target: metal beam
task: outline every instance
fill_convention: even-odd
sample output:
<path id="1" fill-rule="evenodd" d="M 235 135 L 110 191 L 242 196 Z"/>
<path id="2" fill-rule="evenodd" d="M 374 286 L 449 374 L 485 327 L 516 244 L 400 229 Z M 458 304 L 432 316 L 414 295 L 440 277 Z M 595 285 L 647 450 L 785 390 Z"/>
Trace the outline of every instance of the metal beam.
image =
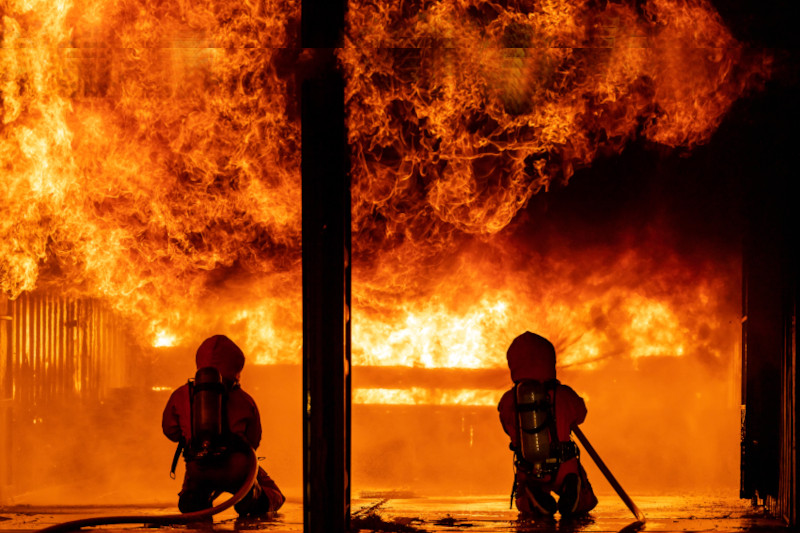
<path id="1" fill-rule="evenodd" d="M 336 65 L 334 48 L 340 44 L 344 19 L 344 3 L 302 0 L 301 42 L 310 56 L 309 67 L 301 81 L 302 227 L 303 294 L 304 514 L 304 532 L 309 533 L 342 533 L 350 530 L 350 214 L 349 167 L 344 118 L 344 80 Z"/>

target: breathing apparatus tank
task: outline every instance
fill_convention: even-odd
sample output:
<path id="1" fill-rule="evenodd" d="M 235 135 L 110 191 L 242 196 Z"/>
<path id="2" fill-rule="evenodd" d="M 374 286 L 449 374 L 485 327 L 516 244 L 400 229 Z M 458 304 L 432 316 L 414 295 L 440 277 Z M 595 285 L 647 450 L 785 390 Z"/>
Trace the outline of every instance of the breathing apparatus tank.
<path id="1" fill-rule="evenodd" d="M 216 454 L 221 450 L 221 443 L 223 431 L 223 399 L 225 390 L 220 373 L 215 367 L 203 367 L 197 370 L 191 396 L 192 424 L 191 451 L 197 459 Z"/>
<path id="2" fill-rule="evenodd" d="M 532 474 L 537 477 L 541 477 L 558 465 L 558 460 L 552 457 L 551 450 L 550 426 L 553 422 L 552 417 L 552 406 L 546 384 L 536 380 L 523 380 L 516 385 L 516 406 L 520 441 L 519 454 L 524 462 L 530 465 Z"/>

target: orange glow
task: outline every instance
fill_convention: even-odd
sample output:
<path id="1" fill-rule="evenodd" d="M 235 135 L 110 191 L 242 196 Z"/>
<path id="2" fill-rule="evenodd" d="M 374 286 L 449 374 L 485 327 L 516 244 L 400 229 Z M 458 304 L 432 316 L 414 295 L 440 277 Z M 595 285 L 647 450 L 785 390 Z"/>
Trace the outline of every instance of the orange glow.
<path id="1" fill-rule="evenodd" d="M 579 252 L 569 249 L 554 251 L 547 260 L 528 265 L 527 270 L 513 272 L 514 260 L 507 258 L 506 270 L 497 272 L 497 265 L 484 256 L 502 256 L 502 243 L 495 248 L 478 246 L 462 255 L 460 265 L 452 275 L 443 274 L 434 298 L 405 301 L 372 299 L 355 308 L 353 357 L 356 365 L 389 365 L 429 368 L 505 368 L 505 352 L 513 337 L 526 330 L 544 332 L 556 343 L 561 368 L 590 366 L 621 353 L 633 358 L 655 356 L 684 356 L 689 348 L 711 354 L 716 359 L 725 361 L 733 336 L 725 318 L 735 271 L 717 271 L 710 262 L 705 268 L 683 263 L 677 256 L 655 266 L 648 257 L 652 251 L 642 247 L 638 252 L 610 249 Z M 671 286 L 681 290 L 664 290 Z"/>
<path id="2" fill-rule="evenodd" d="M 378 482 L 451 484 L 460 492 L 466 463 L 498 492 L 507 490 L 508 444 L 497 423 L 495 405 L 509 384 L 504 356 L 512 339 L 527 329 L 548 336 L 557 348 L 559 376 L 592 401 L 587 429 L 642 487 L 672 477 L 690 483 L 733 479 L 718 457 L 736 457 L 718 445 L 738 438 L 736 372 L 740 264 L 735 259 L 683 254 L 654 216 L 646 238 L 612 238 L 574 243 L 570 227 L 553 227 L 533 236 L 531 205 L 570 181 L 576 170 L 621 152 L 630 144 L 685 152 L 709 141 L 732 104 L 770 73 L 770 60 L 738 44 L 707 0 L 588 3 L 580 0 L 349 1 L 346 44 L 337 52 L 345 77 L 352 172 L 352 328 L 354 473 L 359 483 L 371 467 Z M 300 127 L 297 94 L 299 0 L 0 0 L 0 291 L 13 298 L 33 290 L 102 301 L 131 331 L 142 384 L 96 370 L 115 387 L 104 409 L 126 409 L 126 423 L 150 431 L 141 441 L 115 434 L 125 445 L 96 460 L 111 498 L 151 498 L 164 475 L 162 462 L 151 480 L 131 484 L 132 470 L 119 468 L 119 456 L 137 457 L 142 466 L 174 451 L 159 432 L 157 419 L 170 390 L 192 376 L 196 345 L 210 334 L 223 333 L 236 340 L 248 357 L 242 385 L 259 397 L 267 451 L 282 479 L 301 476 L 299 402 L 302 323 Z M 52 471 L 62 478 L 84 479 L 85 439 L 98 425 L 93 412 L 75 414 L 66 403 L 57 421 L 63 448 L 52 457 Z M 20 449 L 40 449 L 39 434 L 16 432 Z M 389 421 L 382 432 L 363 422 L 379 410 Z M 463 439 L 481 460 L 450 452 Z M 405 371 L 422 382 L 391 381 Z M 175 485 L 164 488 L 164 501 L 174 501 Z M 450 471 L 431 472 L 430 465 L 452 464 Z M 76 381 L 73 390 L 87 392 L 89 383 Z"/>
<path id="3" fill-rule="evenodd" d="M 355 364 L 386 366 L 411 366 L 429 368 L 478 368 L 497 365 L 493 360 L 499 353 L 493 342 L 494 331 L 508 326 L 507 304 L 503 301 L 482 300 L 469 307 L 465 316 L 451 311 L 442 303 L 435 303 L 408 305 L 402 311 L 395 313 L 400 322 L 385 322 L 380 315 L 369 320 L 369 313 L 365 313 L 365 317 L 354 324 L 353 336 L 360 341 L 354 349 Z"/>
<path id="4" fill-rule="evenodd" d="M 287 117 L 286 80 L 276 76 L 278 47 L 285 43 L 287 22 L 297 8 L 292 1 L 252 3 L 180 2 L 156 6 L 144 1 L 15 1 L 5 2 L 0 60 L 3 129 L 0 133 L 0 154 L 4 163 L 0 185 L 0 289 L 14 297 L 37 286 L 102 298 L 134 323 L 145 345 L 163 345 L 162 331 L 170 331 L 176 343 L 193 337 L 241 295 L 223 300 L 213 294 L 223 286 L 258 300 L 286 291 L 287 276 L 299 275 L 300 218 L 298 124 Z M 258 290 L 235 280 L 258 276 Z"/>
<path id="5" fill-rule="evenodd" d="M 174 346 L 176 342 L 176 336 L 164 330 L 160 330 L 156 335 L 156 337 L 153 343 L 153 347 L 167 347 Z"/>
<path id="6" fill-rule="evenodd" d="M 500 368 L 510 339 L 523 330 L 538 330 L 555 339 L 562 367 L 594 367 L 615 353 L 630 357 L 681 356 L 699 345 L 714 358 L 728 348 L 718 342 L 727 280 L 709 267 L 696 273 L 679 259 L 657 268 L 648 262 L 649 249 L 557 250 L 547 259 L 521 264 L 503 233 L 534 194 L 569 179 L 575 169 L 638 138 L 673 147 L 690 148 L 708 140 L 731 104 L 766 67 L 743 60 L 741 48 L 704 1 L 653 0 L 642 15 L 623 3 L 592 12 L 580 2 L 550 0 L 514 10 L 488 3 L 444 1 L 416 8 L 405 4 L 350 2 L 347 46 L 339 51 L 347 76 L 354 207 L 353 364 L 437 368 Z M 284 51 L 298 7 L 297 1 L 176 3 L 18 0 L 6 2 L 3 18 L 2 91 L 0 247 L 0 288 L 13 297 L 38 287 L 103 299 L 129 321 L 143 347 L 191 346 L 204 335 L 223 329 L 237 338 L 256 363 L 299 363 L 301 348 L 299 126 Z M 605 266 L 576 273 L 601 259 Z M 664 291 L 664 285 L 678 283 L 681 291 Z"/>
<path id="7" fill-rule="evenodd" d="M 499 400 L 499 396 L 496 390 L 484 390 L 480 389 L 472 390 L 443 390 L 415 387 L 402 389 L 359 388 L 353 391 L 353 402 L 359 404 L 411 405 L 451 405 L 474 406 L 495 406 Z"/>
<path id="8" fill-rule="evenodd" d="M 637 14 L 630 3 L 610 3 L 602 10 L 591 9 L 585 2 L 566 0 L 515 3 L 507 7 L 489 2 L 444 1 L 425 4 L 355 2 L 350 3 L 348 44 L 339 54 L 349 76 L 347 96 L 354 171 L 354 224 L 365 230 L 376 212 L 385 218 L 386 238 L 424 239 L 427 247 L 451 245 L 455 233 L 494 234 L 506 227 L 533 195 L 571 177 L 575 168 L 588 165 L 598 155 L 620 152 L 629 141 L 640 138 L 673 147 L 692 147 L 708 140 L 733 102 L 743 93 L 754 75 L 764 73 L 766 59 L 744 60 L 742 51 L 709 3 L 701 0 L 656 0 L 648 2 L 645 15 Z"/>

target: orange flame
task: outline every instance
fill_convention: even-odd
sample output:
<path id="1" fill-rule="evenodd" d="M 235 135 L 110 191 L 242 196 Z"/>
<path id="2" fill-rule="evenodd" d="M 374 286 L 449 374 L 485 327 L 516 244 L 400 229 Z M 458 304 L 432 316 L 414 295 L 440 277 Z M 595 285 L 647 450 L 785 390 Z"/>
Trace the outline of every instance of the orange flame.
<path id="1" fill-rule="evenodd" d="M 346 72 L 353 168 L 354 230 L 354 364 L 435 367 L 499 368 L 511 337 L 529 328 L 545 332 L 559 343 L 561 365 L 594 364 L 604 356 L 621 352 L 634 357 L 684 354 L 697 343 L 719 354 L 720 308 L 729 296 L 716 273 L 689 274 L 679 260 L 659 271 L 647 263 L 647 252 L 591 251 L 560 255 L 522 272 L 502 233 L 533 196 L 599 155 L 618 151 L 635 138 L 683 148 L 705 142 L 756 72 L 718 17 L 704 1 L 653 0 L 643 14 L 622 3 L 593 11 L 580 2 L 550 0 L 514 10 L 479 0 L 425 4 L 351 2 L 348 45 L 339 52 Z M 299 130 L 284 53 L 299 9 L 296 1 L 154 3 L 147 0 L 5 1 L 0 60 L 2 104 L 0 206 L 0 289 L 13 296 L 40 286 L 103 298 L 131 320 L 146 345 L 194 344 L 203 333 L 231 332 L 260 363 L 298 362 L 301 348 Z M 574 263 L 591 261 L 598 253 L 612 256 L 607 267 L 590 276 L 575 276 Z M 682 293 L 661 290 L 676 279 Z M 486 238 L 485 249 L 472 236 Z"/>
<path id="2" fill-rule="evenodd" d="M 297 10 L 293 1 L 252 3 L 180 2 L 155 6 L 145 1 L 76 2 L 10 2 L 3 17 L 2 82 L 3 129 L 0 133 L 0 152 L 3 162 L 0 261 L 0 288 L 14 296 L 38 285 L 102 297 L 131 319 L 142 322 L 141 332 L 155 342 L 160 331 L 171 330 L 178 341 L 230 305 L 231 298 L 212 296 L 224 283 L 231 292 L 236 279 L 258 274 L 259 289 L 247 289 L 257 301 L 285 290 L 286 273 L 298 270 L 300 237 L 298 124 L 287 118 L 287 83 L 276 75 L 278 47 L 286 42 L 287 19 Z"/>
<path id="3" fill-rule="evenodd" d="M 354 360 L 372 365 L 503 367 L 505 350 L 514 336 L 528 329 L 556 337 L 561 366 L 597 366 L 603 358 L 624 354 L 632 358 L 701 353 L 712 359 L 727 359 L 737 332 L 728 327 L 738 273 L 706 265 L 700 274 L 676 257 L 658 268 L 648 260 L 654 249 L 560 250 L 547 260 L 524 266 L 509 252 L 520 244 L 506 241 L 503 232 L 535 194 L 570 178 L 574 170 L 637 139 L 687 149 L 708 141 L 732 103 L 769 69 L 769 58 L 750 59 L 706 1 L 654 0 L 638 13 L 631 4 L 609 3 L 603 10 L 567 0 L 499 4 L 477 0 L 468 2 L 402 3 L 350 2 L 347 45 L 339 54 L 347 74 L 348 127 L 353 155 L 354 245 L 362 262 L 354 273 Z M 470 233 L 490 242 L 483 251 L 464 252 Z M 576 274 L 577 267 L 599 264 L 607 266 L 588 275 Z M 385 402 L 393 402 L 410 391 L 384 393 Z M 483 254 L 497 258 L 489 265 Z"/>
<path id="4" fill-rule="evenodd" d="M 559 368 L 595 368 L 606 359 L 623 355 L 634 359 L 658 356 L 681 357 L 691 354 L 700 357 L 708 364 L 725 364 L 732 352 L 739 331 L 736 319 L 738 266 L 735 262 L 722 269 L 714 260 L 699 264 L 671 253 L 666 255 L 646 246 L 634 251 L 610 246 L 606 249 L 574 250 L 567 246 L 535 261 L 526 256 L 520 260 L 525 266 L 515 270 L 515 260 L 508 257 L 518 249 L 514 242 L 498 238 L 497 248 L 481 245 L 463 253 L 450 276 L 438 270 L 434 276 L 441 280 L 431 299 L 381 301 L 379 294 L 355 308 L 353 360 L 358 364 L 436 368 L 505 368 L 505 353 L 513 337 L 526 330 L 542 333 L 555 342 Z M 387 403 L 405 403 L 415 396 L 421 404 L 437 400 L 432 394 L 408 390 L 366 391 L 355 397 L 369 403 L 383 397 Z M 479 405 L 474 398 L 462 395 L 461 400 L 470 405 Z"/>
<path id="5" fill-rule="evenodd" d="M 375 2 L 350 0 L 346 46 L 338 54 L 346 76 L 353 207 L 353 478 L 356 484 L 373 457 L 377 483 L 400 487 L 427 477 L 462 492 L 466 463 L 485 481 L 507 484 L 499 466 L 510 457 L 493 408 L 509 382 L 504 353 L 515 336 L 528 329 L 551 338 L 558 352 L 558 375 L 589 401 L 589 430 L 632 476 L 665 483 L 677 473 L 700 483 L 722 478 L 720 465 L 735 472 L 738 423 L 736 367 L 740 267 L 737 254 L 692 256 L 670 245 L 670 234 L 651 218 L 647 238 L 577 245 L 569 229 L 549 220 L 541 233 L 532 214 L 543 194 L 568 182 L 575 171 L 635 143 L 687 150 L 708 141 L 731 105 L 769 70 L 769 60 L 737 43 L 705 0 L 649 0 L 645 2 L 584 2 L 569 0 Z M 300 427 L 292 408 L 302 350 L 300 131 L 294 85 L 298 0 L 0 0 L 0 290 L 13 297 L 36 288 L 103 300 L 125 319 L 158 371 L 147 396 L 128 389 L 115 399 L 154 433 L 131 453 L 144 466 L 166 441 L 152 422 L 184 367 L 193 361 L 185 355 L 207 335 L 224 332 L 242 346 L 250 363 L 276 364 L 254 388 L 270 438 L 263 443 L 278 482 L 300 478 Z M 52 472 L 85 474 L 86 461 L 74 462 L 97 423 L 62 416 L 59 440 L 48 423 L 40 426 L 65 452 L 52 454 Z M 104 495 L 135 482 L 127 470 L 114 474 L 120 446 L 95 471 L 113 474 Z M 465 409 L 368 408 L 363 404 L 471 406 Z M 40 432 L 15 432 L 19 449 L 35 449 Z M 151 499 L 159 482 L 142 484 L 135 499 Z M 660 456 L 630 453 L 660 442 Z M 639 238 L 643 228 L 623 229 Z M 685 443 L 697 443 L 687 457 Z"/>
<path id="6" fill-rule="evenodd" d="M 397 235 L 446 243 L 454 230 L 476 234 L 493 234 L 503 229 L 536 192 L 548 189 L 553 180 L 568 180 L 576 167 L 588 165 L 598 154 L 620 151 L 631 140 L 640 138 L 671 146 L 691 147 L 708 140 L 729 107 L 763 66 L 743 61 L 742 49 L 706 1 L 658 0 L 647 3 L 647 13 L 637 14 L 629 4 L 609 4 L 604 10 L 592 9 L 587 3 L 564 0 L 514 3 L 514 8 L 478 0 L 466 2 L 445 1 L 426 4 L 352 2 L 349 14 L 349 42 L 340 55 L 348 74 L 349 129 L 354 163 L 355 227 L 370 226 L 375 210 L 383 219 L 387 241 Z"/>

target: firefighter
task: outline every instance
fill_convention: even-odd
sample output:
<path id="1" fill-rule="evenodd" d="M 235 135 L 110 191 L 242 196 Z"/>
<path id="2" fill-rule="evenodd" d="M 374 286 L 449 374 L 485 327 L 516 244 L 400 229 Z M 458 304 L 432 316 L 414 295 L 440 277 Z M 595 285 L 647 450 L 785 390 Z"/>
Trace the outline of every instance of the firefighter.
<path id="1" fill-rule="evenodd" d="M 554 347 L 547 339 L 531 332 L 525 332 L 513 341 L 507 352 L 507 359 L 514 386 L 503 395 L 498 406 L 501 424 L 511 440 L 510 448 L 514 451 L 515 477 L 512 498 L 520 512 L 533 515 L 553 516 L 557 510 L 563 518 L 587 513 L 598 503 L 579 458 L 579 450 L 570 437 L 572 428 L 583 422 L 587 413 L 584 401 L 573 389 L 556 380 L 556 356 Z"/>
<path id="2" fill-rule="evenodd" d="M 239 381 L 245 358 L 239 347 L 225 335 L 215 335 L 205 340 L 196 351 L 196 363 L 198 370 L 196 377 L 173 392 L 163 412 L 162 427 L 164 434 L 171 440 L 179 443 L 172 471 L 182 448 L 186 469 L 178 506 L 182 513 L 198 511 L 212 507 L 214 498 L 223 492 L 235 493 L 241 488 L 249 473 L 248 448 L 258 449 L 262 434 L 259 412 L 254 399 L 240 387 Z M 251 491 L 234 506 L 240 517 L 258 517 L 279 510 L 286 498 L 264 469 L 259 466 L 256 480 Z"/>

